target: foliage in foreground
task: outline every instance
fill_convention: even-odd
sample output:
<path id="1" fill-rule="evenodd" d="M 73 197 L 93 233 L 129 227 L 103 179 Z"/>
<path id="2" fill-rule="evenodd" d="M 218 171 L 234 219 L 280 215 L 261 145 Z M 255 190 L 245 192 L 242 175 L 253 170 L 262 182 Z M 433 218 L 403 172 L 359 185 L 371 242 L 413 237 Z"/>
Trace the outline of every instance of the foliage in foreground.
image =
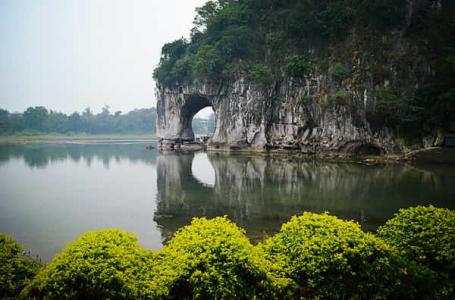
<path id="1" fill-rule="evenodd" d="M 398 297 L 403 298 L 414 298 L 416 291 L 406 284 L 410 281 L 419 280 L 413 276 L 417 275 L 413 265 L 399 257 L 394 249 L 372 234 L 363 232 L 358 224 L 351 221 L 344 221 L 330 215 L 305 212 L 302 216 L 294 217 L 287 223 L 283 225 L 281 231 L 265 242 L 264 247 L 270 260 L 278 262 L 283 270 L 295 283 L 293 290 L 294 296 L 314 299 L 386 299 Z"/>
<path id="2" fill-rule="evenodd" d="M 401 210 L 395 216 L 378 229 L 378 235 L 391 245 L 396 246 L 401 252 L 405 256 L 433 270 L 438 276 L 438 281 L 441 285 L 438 297 L 450 299 L 455 299 L 455 212 L 447 209 L 436 208 L 432 206 L 427 207 L 420 206 Z"/>
<path id="3" fill-rule="evenodd" d="M 10 236 L 0 233 L 0 299 L 15 299 L 28 282 L 34 277 L 42 266 L 38 261 L 24 255 L 24 248 L 16 242 Z"/>
<path id="4" fill-rule="evenodd" d="M 166 270 L 172 269 L 176 271 L 173 278 L 167 277 L 169 289 L 168 297 L 177 298 L 210 299 L 250 299 L 254 298 L 269 299 L 274 297 L 274 291 L 282 282 L 273 279 L 269 271 L 272 264 L 268 263 L 263 252 L 258 248 L 253 246 L 245 236 L 245 232 L 225 217 L 219 217 L 209 220 L 203 218 L 199 219 L 195 218 L 189 226 L 184 227 L 177 231 L 172 240 L 164 248 L 162 253 L 166 258 L 167 264 L 160 266 Z M 161 282 L 163 275 L 157 275 Z M 155 272 L 159 274 L 163 272 Z"/>
<path id="5" fill-rule="evenodd" d="M 149 266 L 153 264 L 153 255 L 148 251 L 139 247 L 137 240 L 133 235 L 120 230 L 110 229 L 109 230 L 88 232 L 69 245 L 59 254 L 55 257 L 47 268 L 40 272 L 30 285 L 24 290 L 24 296 L 45 299 L 131 299 L 144 298 L 147 291 L 147 287 L 150 277 Z"/>
<path id="6" fill-rule="evenodd" d="M 140 248 L 135 237 L 120 230 L 109 230 L 89 232 L 70 244 L 43 270 L 23 290 L 21 297 L 39 299 L 254 299 L 292 298 L 327 299 L 450 299 L 453 285 L 453 248 L 454 212 L 429 206 L 403 210 L 379 230 L 380 237 L 362 231 L 359 225 L 351 221 L 344 221 L 327 214 L 304 213 L 283 225 L 281 231 L 258 246 L 253 246 L 245 236 L 245 232 L 224 216 L 209 220 L 195 218 L 190 225 L 179 229 L 172 239 L 162 250 L 154 252 Z M 16 261 L 4 259 L 12 240 L 2 239 L 2 288 L 7 281 L 3 278 L 12 278 L 9 285 L 18 284 L 8 295 L 17 296 L 27 280 L 16 283 L 14 278 L 3 275 L 23 272 L 23 265 L 17 263 L 6 272 L 4 261 Z M 9 257 L 17 257 L 19 252 L 15 254 Z"/>

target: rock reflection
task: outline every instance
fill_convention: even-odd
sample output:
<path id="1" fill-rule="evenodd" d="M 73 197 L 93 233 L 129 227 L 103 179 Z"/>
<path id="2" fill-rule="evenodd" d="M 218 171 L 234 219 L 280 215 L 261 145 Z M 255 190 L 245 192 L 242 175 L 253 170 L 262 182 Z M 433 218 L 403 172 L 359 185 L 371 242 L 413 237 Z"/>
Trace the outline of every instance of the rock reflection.
<path id="1" fill-rule="evenodd" d="M 292 216 L 306 211 L 321 212 L 326 211 L 345 219 L 353 219 L 361 223 L 365 230 L 373 230 L 394 214 L 398 209 L 418 205 L 432 204 L 443 207 L 455 207 L 453 202 L 455 191 L 449 187 L 455 185 L 455 177 L 451 174 L 434 172 L 404 165 L 369 166 L 357 164 L 342 164 L 267 157 L 253 157 L 217 154 L 207 154 L 215 172 L 213 180 L 216 184 L 212 187 L 202 184 L 193 177 L 192 170 L 194 154 L 183 154 L 170 153 L 157 156 L 157 209 L 155 213 L 155 220 L 161 228 L 164 241 L 168 240 L 176 229 L 189 223 L 194 216 L 203 216 L 212 217 L 226 214 L 239 225 L 247 230 L 247 234 L 254 240 L 260 239 L 279 230 L 280 226 Z"/>

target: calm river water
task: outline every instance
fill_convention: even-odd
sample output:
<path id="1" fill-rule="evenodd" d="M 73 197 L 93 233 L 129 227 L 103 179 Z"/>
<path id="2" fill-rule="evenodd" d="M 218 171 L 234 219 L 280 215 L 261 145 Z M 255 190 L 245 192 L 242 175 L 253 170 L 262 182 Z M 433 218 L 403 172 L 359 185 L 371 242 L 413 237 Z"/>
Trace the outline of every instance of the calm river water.
<path id="1" fill-rule="evenodd" d="M 69 242 L 89 230 L 108 228 L 121 228 L 137 235 L 142 246 L 154 249 L 161 248 L 176 229 L 189 223 L 193 216 L 213 216 L 227 215 L 245 230 L 252 240 L 258 240 L 279 230 L 281 224 L 294 215 L 307 211 L 320 212 L 327 211 L 342 218 L 358 220 L 366 230 L 373 230 L 402 207 L 431 204 L 441 207 L 455 208 L 455 165 L 441 165 L 412 166 L 404 165 L 368 166 L 356 164 L 303 161 L 289 158 L 268 158 L 259 156 L 208 154 L 203 152 L 194 154 L 161 154 L 155 150 L 147 151 L 144 143 L 110 143 L 102 144 L 0 145 L 0 231 L 11 235 L 47 262 Z"/>

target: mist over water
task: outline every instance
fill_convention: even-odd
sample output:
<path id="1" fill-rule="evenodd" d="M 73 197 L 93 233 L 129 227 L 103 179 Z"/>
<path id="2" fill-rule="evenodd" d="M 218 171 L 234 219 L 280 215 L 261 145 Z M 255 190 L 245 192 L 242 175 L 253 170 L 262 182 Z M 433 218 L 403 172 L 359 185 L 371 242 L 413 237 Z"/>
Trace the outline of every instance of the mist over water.
<path id="1" fill-rule="evenodd" d="M 399 209 L 411 206 L 431 204 L 441 207 L 455 208 L 455 170 L 445 165 L 419 166 L 397 165 L 371 166 L 295 160 L 288 158 L 253 157 L 204 153 L 177 154 L 145 150 L 146 143 L 109 143 L 105 144 L 61 144 L 0 146 L 0 231 L 10 234 L 47 262 L 69 242 L 90 229 L 119 228 L 135 233 L 142 246 L 152 249 L 160 249 L 178 228 L 188 224 L 194 216 L 214 217 L 225 214 L 246 230 L 249 237 L 256 241 L 274 233 L 293 215 L 308 211 L 320 212 L 327 211 L 342 218 L 358 220 L 366 230 L 374 230 Z"/>

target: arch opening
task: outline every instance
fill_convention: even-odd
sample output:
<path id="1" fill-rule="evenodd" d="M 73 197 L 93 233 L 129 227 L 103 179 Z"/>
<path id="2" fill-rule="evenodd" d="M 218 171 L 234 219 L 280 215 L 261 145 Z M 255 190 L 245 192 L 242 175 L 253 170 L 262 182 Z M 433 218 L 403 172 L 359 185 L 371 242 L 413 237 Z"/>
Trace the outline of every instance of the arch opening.
<path id="1" fill-rule="evenodd" d="M 193 95 L 188 98 L 188 99 L 181 109 L 182 134 L 181 134 L 182 140 L 191 141 L 191 142 L 195 140 L 195 132 L 197 136 L 203 135 L 210 136 L 209 133 L 211 126 L 209 128 L 210 122 L 215 122 L 215 112 L 212 103 L 206 98 L 201 96 Z M 209 119 L 211 114 L 213 115 L 211 120 Z"/>
<path id="2" fill-rule="evenodd" d="M 193 117 L 192 124 L 192 129 L 196 139 L 199 137 L 209 137 L 213 136 L 215 129 L 216 124 L 214 111 L 212 105 L 201 110 Z"/>

